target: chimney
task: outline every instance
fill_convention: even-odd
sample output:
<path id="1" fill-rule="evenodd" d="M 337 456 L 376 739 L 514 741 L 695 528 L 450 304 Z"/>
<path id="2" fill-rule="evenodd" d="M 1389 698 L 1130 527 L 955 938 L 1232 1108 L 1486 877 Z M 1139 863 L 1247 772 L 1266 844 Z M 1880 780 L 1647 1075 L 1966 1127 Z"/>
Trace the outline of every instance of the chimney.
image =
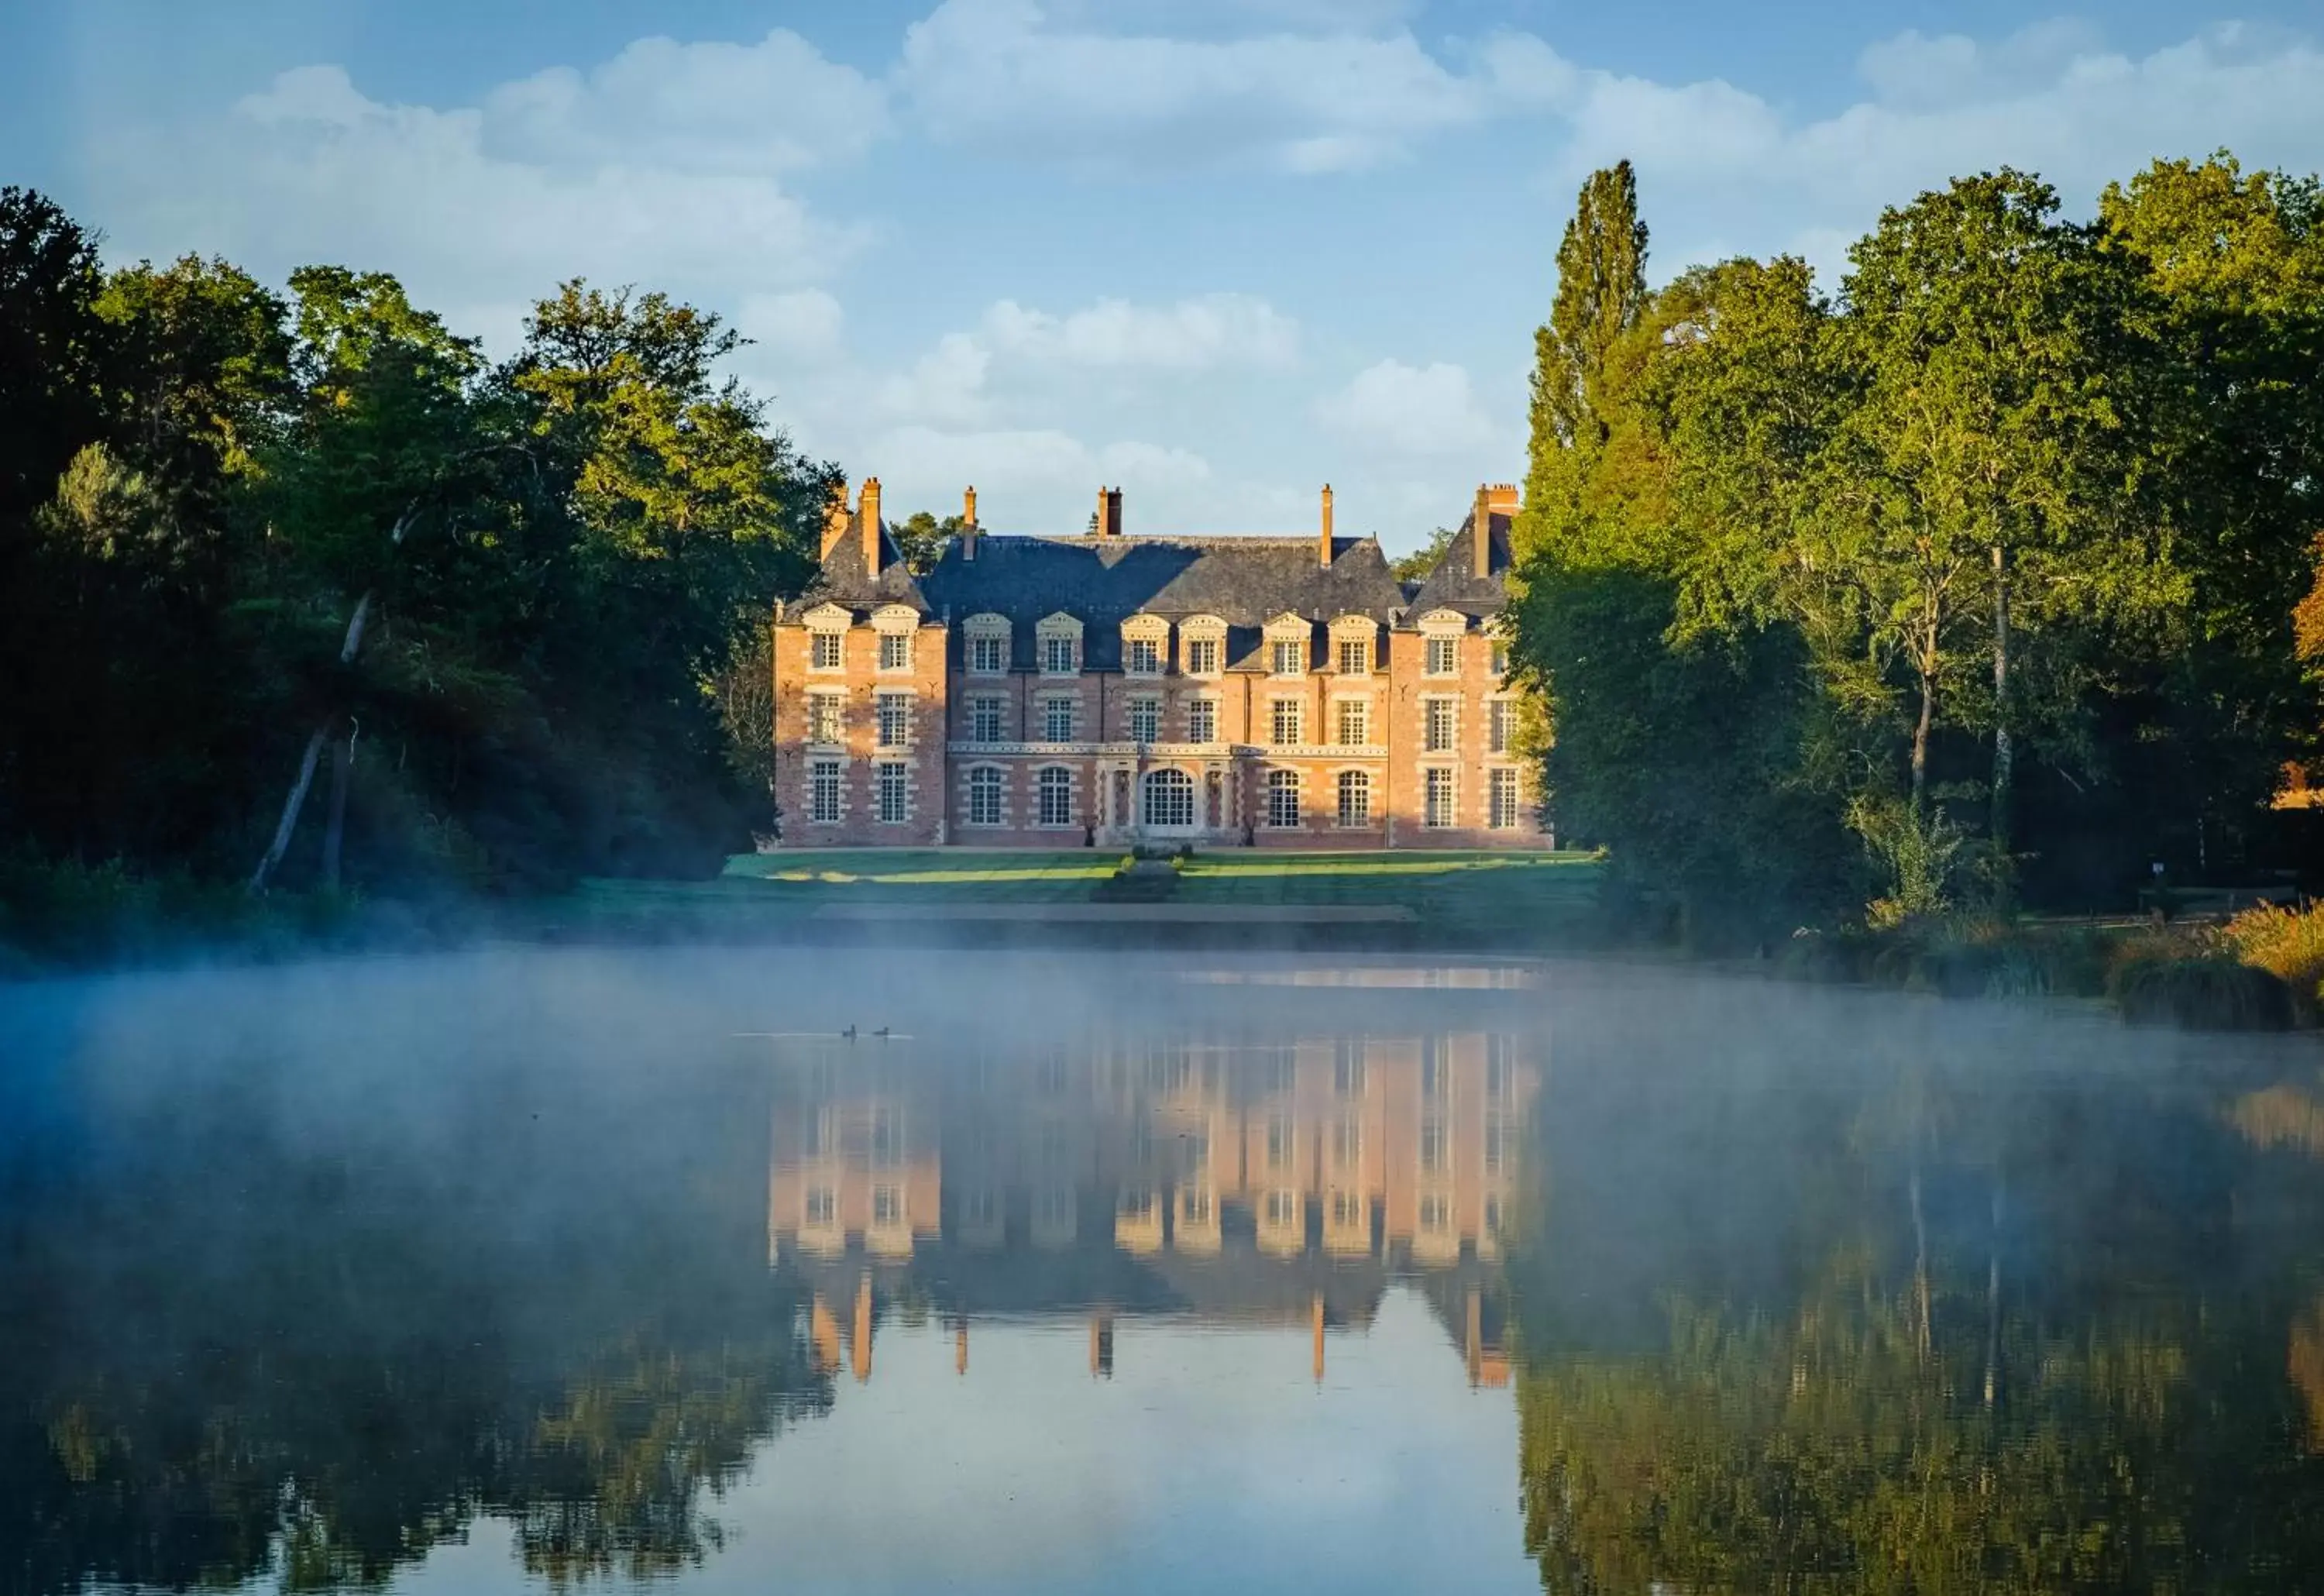
<path id="1" fill-rule="evenodd" d="M 1478 579 L 1486 579 L 1491 576 L 1491 529 L 1492 514 L 1490 491 L 1488 485 L 1480 484 L 1476 493 L 1472 520 L 1473 573 Z"/>
<path id="2" fill-rule="evenodd" d="M 821 543 L 820 556 L 827 561 L 837 544 L 843 540 L 848 530 L 851 518 L 848 509 L 845 481 L 842 479 L 836 485 L 833 495 L 827 503 Z"/>
<path id="3" fill-rule="evenodd" d="M 1325 567 L 1331 567 L 1334 557 L 1333 536 L 1333 496 L 1332 487 L 1326 483 L 1321 491 L 1321 516 L 1318 551 L 1320 565 Z"/>
<path id="4" fill-rule="evenodd" d="M 963 561 L 973 561 L 976 557 L 978 536 L 976 491 L 972 484 L 964 489 L 964 525 L 961 542 Z"/>
<path id="5" fill-rule="evenodd" d="M 1097 507 L 1097 536 L 1102 539 L 1120 537 L 1122 530 L 1122 491 L 1118 487 L 1100 488 Z"/>
<path id="6" fill-rule="evenodd" d="M 860 492 L 859 512 L 867 575 L 877 577 L 881 568 L 881 484 L 875 475 L 864 480 Z"/>

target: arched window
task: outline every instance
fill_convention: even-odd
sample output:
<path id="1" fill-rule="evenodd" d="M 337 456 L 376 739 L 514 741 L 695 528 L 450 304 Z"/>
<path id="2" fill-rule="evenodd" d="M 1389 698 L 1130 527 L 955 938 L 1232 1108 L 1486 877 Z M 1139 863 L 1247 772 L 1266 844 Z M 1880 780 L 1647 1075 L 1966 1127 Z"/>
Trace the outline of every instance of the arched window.
<path id="1" fill-rule="evenodd" d="M 1268 826 L 1280 828 L 1296 827 L 1300 824 L 1300 775 L 1296 770 L 1277 769 L 1268 772 L 1267 782 L 1267 811 Z"/>
<path id="2" fill-rule="evenodd" d="M 1370 825 L 1371 783 L 1370 772 L 1360 770 L 1347 770 L 1340 772 L 1337 779 L 1337 823 L 1343 827 L 1363 827 Z"/>
<path id="3" fill-rule="evenodd" d="M 1194 825 L 1194 785 L 1191 777 L 1183 770 L 1165 768 L 1148 771 L 1143 780 L 1144 822 L 1148 826 L 1190 828 Z"/>
<path id="4" fill-rule="evenodd" d="M 1039 824 L 1044 826 L 1068 826 L 1074 824 L 1073 808 L 1073 773 L 1067 767 L 1051 766 L 1041 769 L 1038 777 L 1038 811 Z"/>
<path id="5" fill-rule="evenodd" d="M 985 766 L 973 769 L 968 775 L 968 823 L 976 826 L 1000 826 L 1003 820 L 1002 806 L 1003 777 L 1001 770 L 996 767 Z"/>

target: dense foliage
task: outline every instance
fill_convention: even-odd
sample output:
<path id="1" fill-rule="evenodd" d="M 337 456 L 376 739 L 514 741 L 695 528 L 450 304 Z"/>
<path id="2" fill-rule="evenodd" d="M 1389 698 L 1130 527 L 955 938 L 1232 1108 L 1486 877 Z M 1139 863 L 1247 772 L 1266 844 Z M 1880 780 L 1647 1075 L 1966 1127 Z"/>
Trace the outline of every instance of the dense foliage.
<path id="1" fill-rule="evenodd" d="M 716 374 L 739 340 L 714 317 L 657 295 L 568 283 L 534 307 L 514 355 L 496 364 L 382 273 L 309 266 L 278 293 L 223 260 L 104 267 L 95 237 L 39 194 L 0 189 L 0 833 L 37 857 L 211 879 L 403 890 L 503 888 L 588 873 L 702 870 L 773 821 L 756 731 L 770 603 L 806 579 L 833 470 L 803 459 L 765 422 L 760 401 Z"/>
<path id="2" fill-rule="evenodd" d="M 1518 659 L 1547 694 L 1557 733 L 1547 772 L 1564 835 L 1609 844 L 1618 881 L 1637 899 L 1674 903 L 1699 936 L 1753 936 L 1870 914 L 1876 924 L 1971 903 L 2126 901 L 2155 860 L 2184 881 L 2283 862 L 2265 806 L 2322 725 L 2313 645 L 2294 624 L 2324 515 L 2324 215 L 2315 180 L 2245 171 L 2227 156 L 2160 164 L 2106 193 L 2094 219 L 2069 220 L 2040 180 L 2009 170 L 1960 180 L 1883 215 L 1831 299 L 1798 259 L 1729 261 L 1647 289 L 1645 229 L 1627 165 L 1591 178 L 1560 253 L 1558 300 L 1538 339 L 1530 474 L 1519 534 Z"/>

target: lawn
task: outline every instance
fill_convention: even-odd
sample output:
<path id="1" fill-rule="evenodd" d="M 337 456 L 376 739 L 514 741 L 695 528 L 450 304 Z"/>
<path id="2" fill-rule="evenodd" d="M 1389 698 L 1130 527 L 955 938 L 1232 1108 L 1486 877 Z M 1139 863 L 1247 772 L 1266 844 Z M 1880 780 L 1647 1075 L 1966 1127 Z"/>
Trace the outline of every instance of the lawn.
<path id="1" fill-rule="evenodd" d="M 542 927 L 560 931 L 742 934 L 803 922 L 824 905 L 844 903 L 920 904 L 1086 902 L 1123 859 L 1116 850 L 1026 851 L 951 849 L 822 850 L 736 856 L 717 879 L 701 881 L 592 880 L 539 910 Z M 1180 863 L 1175 902 L 1225 905 L 1405 905 L 1414 909 L 1429 940 L 1518 946 L 1561 939 L 1579 927 L 1592 899 L 1599 870 L 1594 857 L 1581 853 L 1373 853 L 1292 854 L 1228 853 L 1196 856 Z"/>

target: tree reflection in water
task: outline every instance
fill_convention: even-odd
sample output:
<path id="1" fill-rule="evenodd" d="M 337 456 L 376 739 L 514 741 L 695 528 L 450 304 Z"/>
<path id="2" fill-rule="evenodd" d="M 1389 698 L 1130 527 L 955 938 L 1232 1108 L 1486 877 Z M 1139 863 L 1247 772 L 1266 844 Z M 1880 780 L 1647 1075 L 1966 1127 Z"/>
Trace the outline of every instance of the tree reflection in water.
<path id="1" fill-rule="evenodd" d="M 1550 1591 L 2292 1590 L 2324 1572 L 2324 1477 L 2301 1391 L 2316 1389 L 2317 1220 L 2324 1213 L 2310 1094 L 2251 1073 L 2317 1074 L 2298 1055 L 2203 1060 L 2201 1046 L 1979 1015 L 1911 1046 L 1858 1047 L 1853 1061 L 1771 1002 L 1757 1025 L 1707 1034 L 1665 1025 L 1660 1047 L 1698 1063 L 1665 1075 L 1636 1029 L 1565 1038 L 1556 1097 L 1544 1105 L 1541 1199 L 1511 1268 L 1522 1318 L 1521 1469 L 1528 1543 Z"/>

